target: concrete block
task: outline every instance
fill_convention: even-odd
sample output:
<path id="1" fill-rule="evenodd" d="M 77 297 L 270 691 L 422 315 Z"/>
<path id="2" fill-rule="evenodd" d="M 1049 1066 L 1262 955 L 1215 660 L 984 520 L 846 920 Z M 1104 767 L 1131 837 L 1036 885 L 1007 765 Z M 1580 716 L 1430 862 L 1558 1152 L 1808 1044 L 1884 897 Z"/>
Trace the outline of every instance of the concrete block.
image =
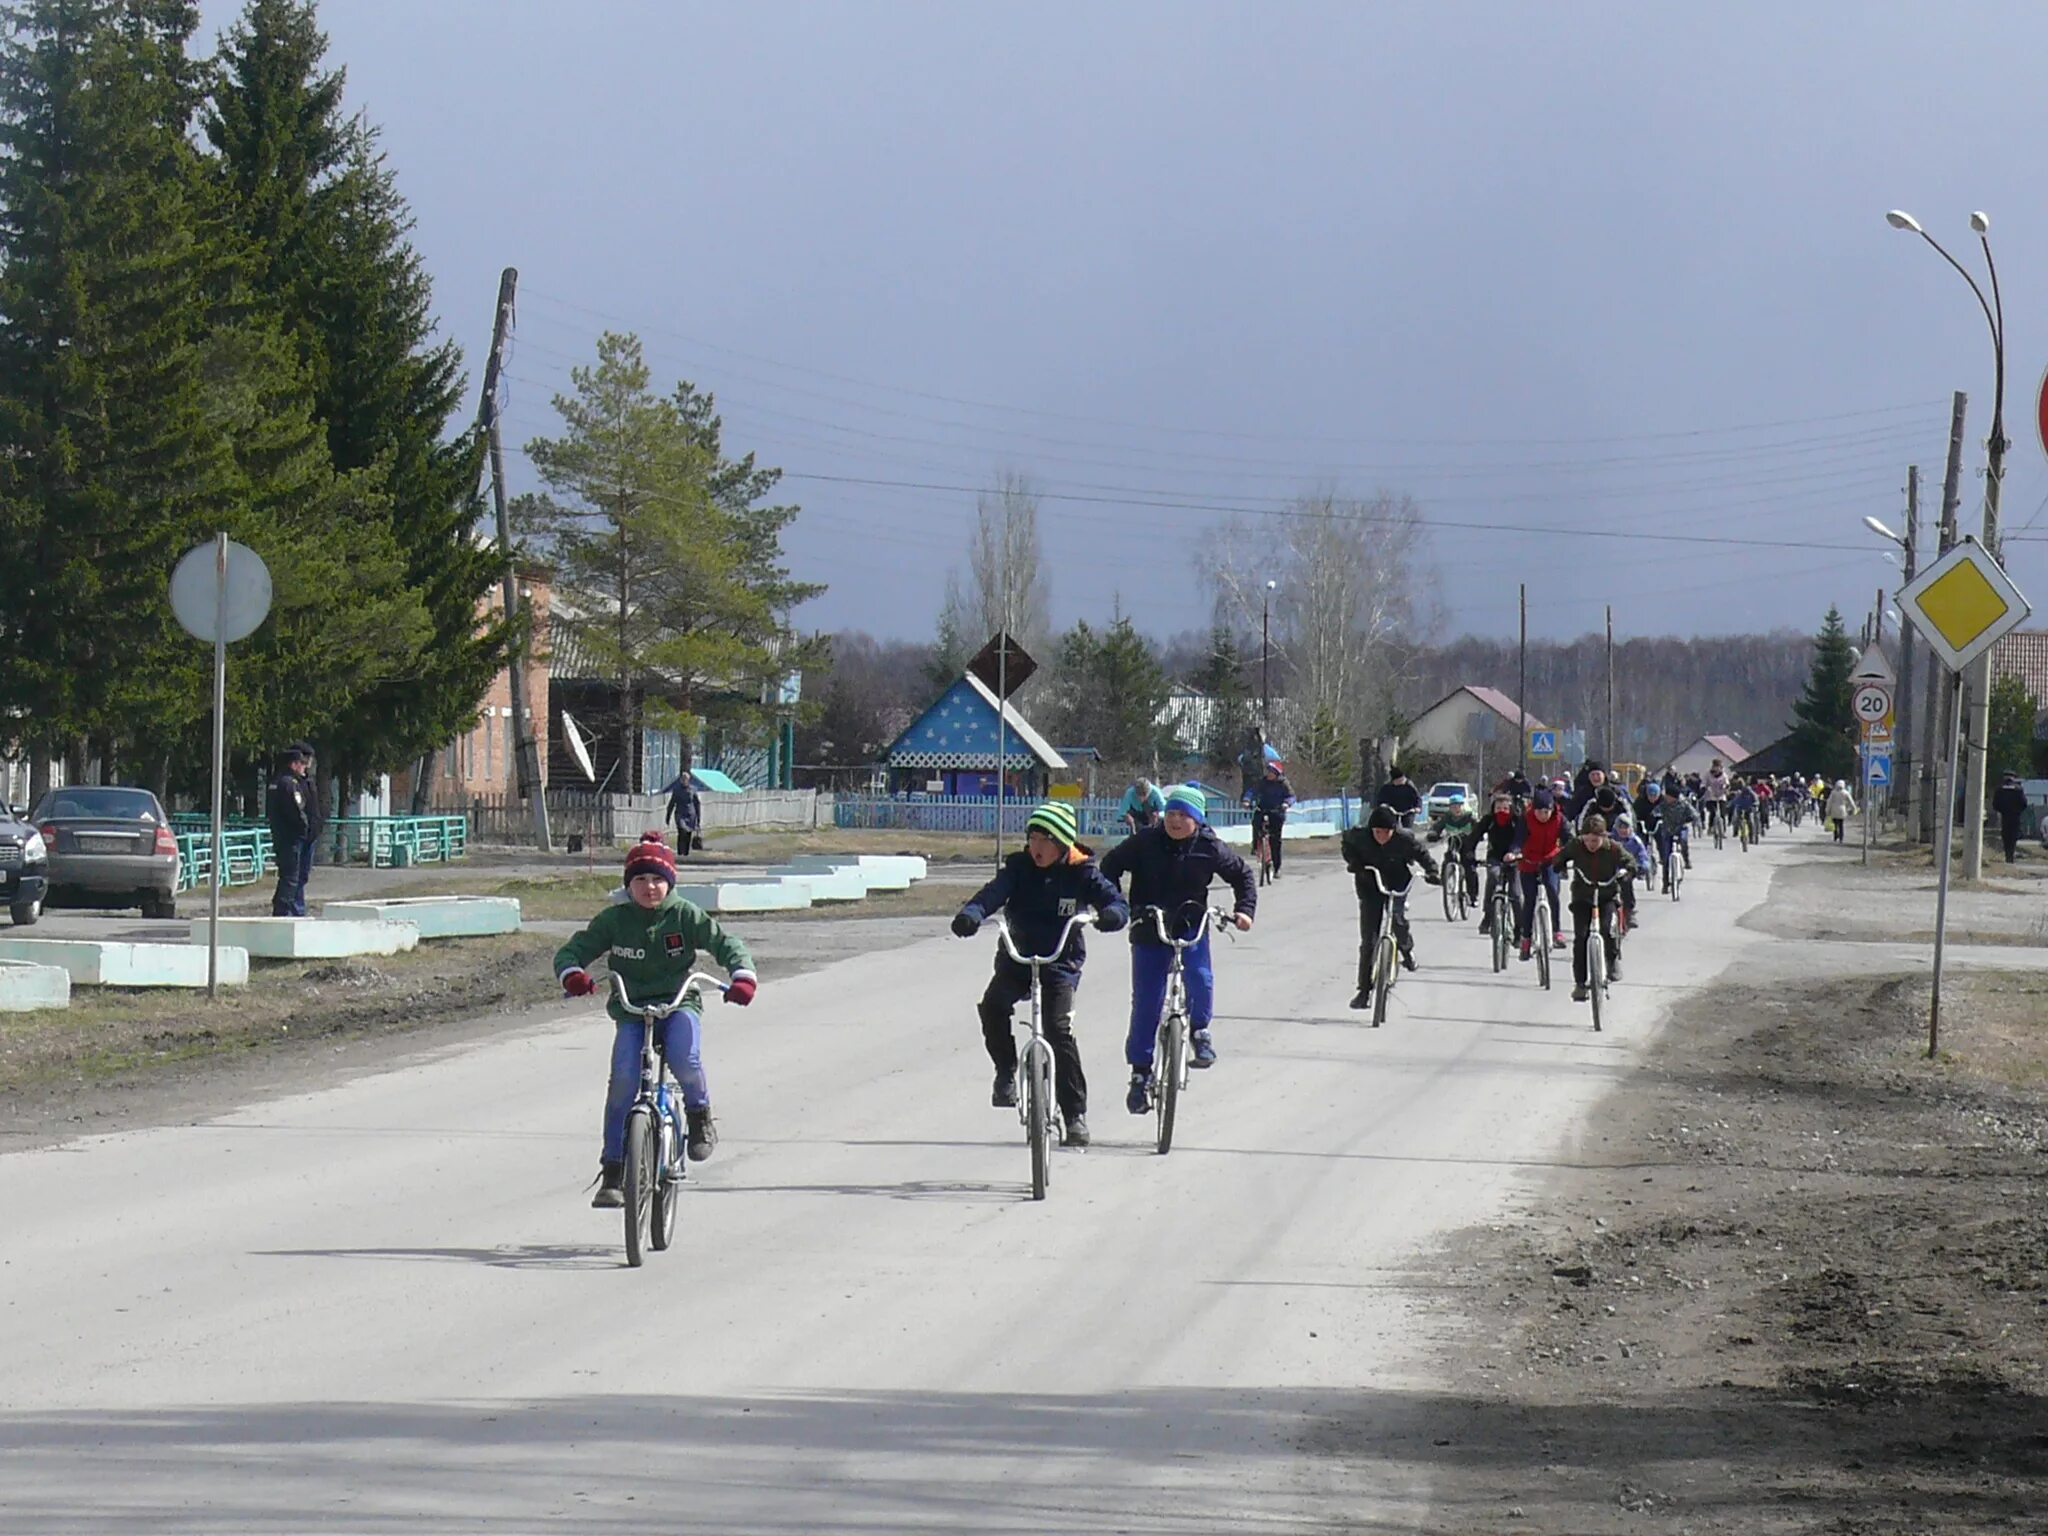
<path id="1" fill-rule="evenodd" d="M 781 866 L 766 870 L 767 877 L 808 888 L 812 902 L 864 900 L 870 888 L 870 883 L 864 871 L 856 866 L 845 866 L 829 869 L 799 869 L 789 866 Z"/>
<path id="2" fill-rule="evenodd" d="M 60 967 L 13 960 L 0 960 L 0 1012 L 24 1012 L 68 1007 L 71 985 L 70 975 Z"/>
<path id="3" fill-rule="evenodd" d="M 256 916 L 220 919 L 220 937 L 223 945 L 232 944 L 252 955 L 278 959 L 335 958 L 368 955 L 387 955 L 413 950 L 419 943 L 419 930 L 410 923 L 369 920 L 343 920 Z M 208 941 L 210 921 L 202 917 L 192 920 L 191 944 L 203 947 Z"/>
<path id="4" fill-rule="evenodd" d="M 810 907 L 813 900 L 809 886 L 773 878 L 741 878 L 709 883 L 678 884 L 677 892 L 706 911 L 715 913 L 799 910 Z"/>
<path id="5" fill-rule="evenodd" d="M 448 896 L 338 902 L 328 902 L 322 909 L 321 920 L 400 922 L 414 926 L 422 940 L 490 935 L 519 932 L 522 917 L 520 903 L 514 898 L 471 896 Z"/>
<path id="6" fill-rule="evenodd" d="M 24 938 L 0 938 L 0 960 L 21 960 L 63 968 L 74 986 L 165 987 L 203 988 L 207 981 L 207 956 L 204 946 Z M 219 951 L 219 980 L 225 985 L 244 985 L 248 978 L 249 950 L 225 945 Z"/>
<path id="7" fill-rule="evenodd" d="M 866 875 L 869 889 L 904 890 L 913 882 L 928 877 L 927 860 L 920 856 L 856 854 L 812 854 L 792 857 L 786 868 L 792 871 L 857 867 Z"/>

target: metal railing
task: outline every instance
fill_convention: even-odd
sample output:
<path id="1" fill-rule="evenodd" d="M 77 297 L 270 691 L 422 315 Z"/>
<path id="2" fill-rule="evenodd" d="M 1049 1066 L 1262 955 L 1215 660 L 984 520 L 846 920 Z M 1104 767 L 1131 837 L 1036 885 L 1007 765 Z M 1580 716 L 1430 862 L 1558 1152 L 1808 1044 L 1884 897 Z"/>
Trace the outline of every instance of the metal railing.
<path id="1" fill-rule="evenodd" d="M 323 834 L 331 863 L 364 863 L 378 869 L 446 862 L 466 856 L 469 837 L 468 817 L 460 815 L 435 816 L 383 816 L 336 818 L 329 822 Z"/>
<path id="2" fill-rule="evenodd" d="M 224 873 L 223 888 L 254 884 L 276 871 L 271 835 L 266 827 L 243 825 L 224 830 L 222 846 Z M 183 830 L 193 819 L 206 824 L 207 817 L 172 816 L 179 855 L 177 891 L 182 892 L 212 881 L 212 838 L 209 824 L 198 830 Z"/>

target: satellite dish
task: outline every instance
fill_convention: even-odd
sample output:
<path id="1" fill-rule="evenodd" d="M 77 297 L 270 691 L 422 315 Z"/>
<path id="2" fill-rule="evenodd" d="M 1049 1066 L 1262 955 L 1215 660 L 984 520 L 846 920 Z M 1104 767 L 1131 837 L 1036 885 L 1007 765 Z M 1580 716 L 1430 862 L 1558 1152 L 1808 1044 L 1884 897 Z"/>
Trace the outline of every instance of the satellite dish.
<path id="1" fill-rule="evenodd" d="M 594 783 L 597 778 L 587 742 L 572 716 L 565 711 L 561 715 L 565 738 L 571 754 L 588 779 Z"/>

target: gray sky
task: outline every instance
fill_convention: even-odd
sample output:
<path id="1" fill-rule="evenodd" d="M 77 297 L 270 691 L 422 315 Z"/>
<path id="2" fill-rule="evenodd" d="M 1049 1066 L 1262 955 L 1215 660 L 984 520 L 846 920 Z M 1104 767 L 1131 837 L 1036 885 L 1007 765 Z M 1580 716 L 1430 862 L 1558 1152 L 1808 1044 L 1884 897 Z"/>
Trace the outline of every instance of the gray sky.
<path id="1" fill-rule="evenodd" d="M 1861 515 L 1901 524 L 1906 463 L 1920 462 L 1934 519 L 1952 388 L 1972 394 L 1963 524 L 1976 527 L 1993 380 L 1988 332 L 1965 284 L 1921 241 L 1884 225 L 1885 209 L 1904 206 L 1972 266 L 1968 212 L 1988 209 L 2009 312 L 2006 525 L 2015 580 L 2048 603 L 2048 476 L 2033 411 L 2048 341 L 2039 61 L 2048 55 L 2048 7 L 2036 4 L 1368 4 L 698 5 L 639 0 L 325 0 L 321 13 L 356 106 L 382 127 L 447 326 L 480 376 L 499 268 L 523 274 L 508 423 L 515 443 L 555 430 L 549 399 L 605 327 L 637 331 L 663 384 L 685 377 L 717 393 L 731 444 L 782 466 L 805 512 L 787 542 L 798 573 L 832 583 L 802 623 L 925 636 L 949 565 L 963 563 L 975 487 L 1010 466 L 1041 484 L 1057 622 L 1125 609 L 1161 633 L 1207 622 L 1186 552 L 1223 507 L 1270 509 L 1308 488 L 1412 493 L 1431 520 L 1453 630 L 1512 631 L 1516 581 L 1531 581 L 1532 631 L 1565 636 L 1596 629 L 1610 600 L 1621 633 L 1707 633 L 1816 623 L 1831 600 L 1856 619 L 1894 575 Z M 1702 546 L 1587 536 L 1576 530 L 1712 534 L 1745 542 Z M 210 26 L 240 5 L 204 0 Z"/>

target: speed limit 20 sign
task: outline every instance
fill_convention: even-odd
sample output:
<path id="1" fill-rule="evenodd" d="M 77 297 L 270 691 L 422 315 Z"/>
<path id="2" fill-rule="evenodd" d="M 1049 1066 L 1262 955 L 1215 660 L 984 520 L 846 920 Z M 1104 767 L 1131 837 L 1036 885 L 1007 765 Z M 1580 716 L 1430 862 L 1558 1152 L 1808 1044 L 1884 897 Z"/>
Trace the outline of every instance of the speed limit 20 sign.
<path id="1" fill-rule="evenodd" d="M 1892 708 L 1891 688 L 1879 682 L 1863 681 L 1856 685 L 1852 698 L 1853 711 L 1865 737 L 1883 733 L 1887 728 Z"/>

